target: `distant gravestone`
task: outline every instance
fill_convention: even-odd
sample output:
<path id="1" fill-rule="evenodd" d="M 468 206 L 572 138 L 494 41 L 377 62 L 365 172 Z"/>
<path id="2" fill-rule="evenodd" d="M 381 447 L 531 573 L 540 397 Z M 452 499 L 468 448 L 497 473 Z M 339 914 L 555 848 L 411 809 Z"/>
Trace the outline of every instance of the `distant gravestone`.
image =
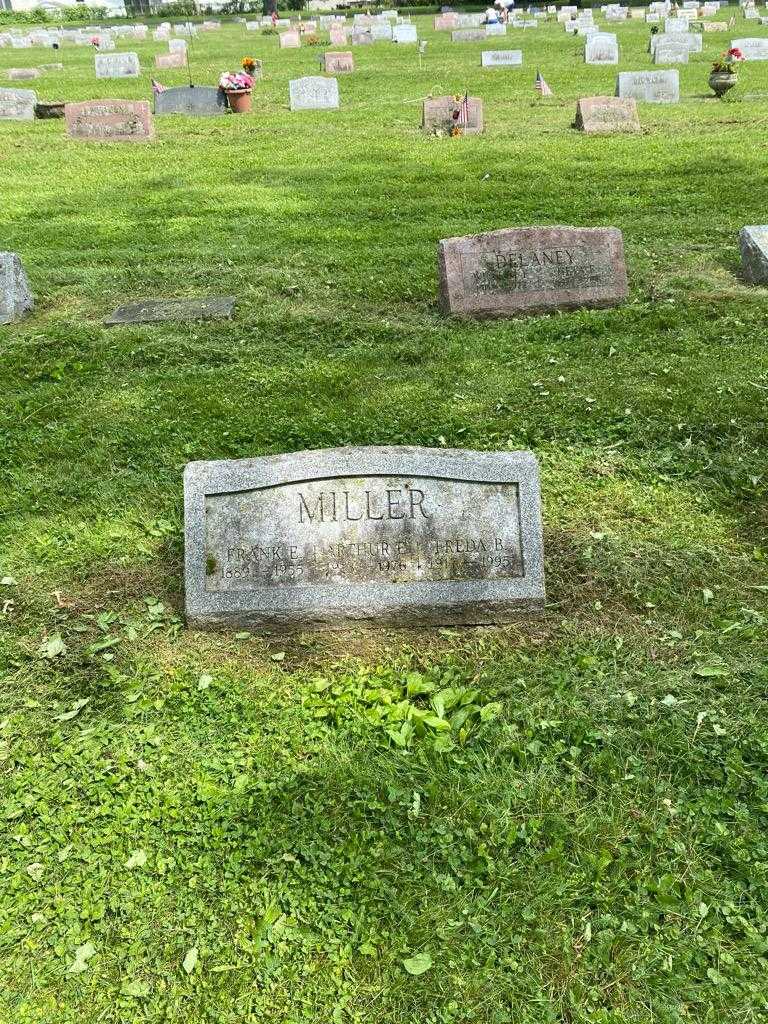
<path id="1" fill-rule="evenodd" d="M 486 36 L 505 36 L 507 27 L 504 23 L 492 23 L 486 25 L 485 28 Z"/>
<path id="2" fill-rule="evenodd" d="M 505 50 L 501 51 L 482 51 L 481 56 L 481 66 L 489 68 L 502 67 L 521 67 L 523 62 L 523 55 L 521 50 Z"/>
<path id="3" fill-rule="evenodd" d="M 457 16 L 454 14 L 445 14 L 434 18 L 433 27 L 435 31 L 450 31 L 457 27 Z"/>
<path id="4" fill-rule="evenodd" d="M 451 36 L 452 42 L 471 42 L 482 41 L 486 39 L 486 34 L 484 29 L 463 29 L 452 31 Z"/>
<path id="5" fill-rule="evenodd" d="M 155 96 L 155 115 L 181 114 L 195 116 L 209 116 L 227 113 L 226 97 L 223 91 L 214 87 L 198 86 L 184 86 L 166 89 Z"/>
<path id="6" fill-rule="evenodd" d="M 290 108 L 292 111 L 303 110 L 328 109 L 337 109 L 339 105 L 339 92 L 337 79 L 315 76 L 310 76 L 299 79 L 289 81 Z"/>
<path id="7" fill-rule="evenodd" d="M 664 71 L 653 71 L 623 72 L 618 74 L 616 84 L 616 96 L 623 98 L 631 98 L 637 101 L 652 103 L 679 103 L 679 72 L 673 69 Z"/>
<path id="8" fill-rule="evenodd" d="M 34 120 L 35 112 L 35 106 L 37 102 L 37 94 L 34 90 L 20 89 L 6 89 L 0 88 L 0 120 Z"/>
<path id="9" fill-rule="evenodd" d="M 285 32 L 279 35 L 279 40 L 280 48 L 298 48 L 301 46 L 300 35 L 299 31 L 291 31 L 289 32 Z"/>
<path id="10" fill-rule="evenodd" d="M 575 124 L 577 129 L 589 134 L 604 134 L 640 131 L 636 100 L 631 98 L 605 97 L 589 97 L 578 100 Z"/>
<path id="11" fill-rule="evenodd" d="M 768 285 L 768 225 L 752 225 L 743 227 L 739 234 L 739 241 L 743 273 L 745 278 L 749 283 L 759 285 Z"/>
<path id="12" fill-rule="evenodd" d="M 352 52 L 331 52 L 329 51 L 324 54 L 324 71 L 328 74 L 350 73 L 354 72 L 354 58 Z"/>
<path id="13" fill-rule="evenodd" d="M 615 228 L 585 228 L 556 226 L 516 228 L 441 240 L 438 249 L 441 309 L 446 314 L 469 318 L 513 317 L 535 313 L 582 308 L 606 308 L 620 304 L 627 298 L 628 288 L 621 232 Z"/>
<path id="14" fill-rule="evenodd" d="M 701 34 L 689 32 L 683 32 L 679 33 L 664 33 L 653 36 L 651 40 L 651 52 L 653 52 L 657 46 L 667 44 L 680 44 L 685 46 L 689 53 L 702 52 L 703 44 L 703 38 Z"/>
<path id="15" fill-rule="evenodd" d="M 417 29 L 415 25 L 407 24 L 396 25 L 392 31 L 392 38 L 393 42 L 403 44 L 414 44 L 418 42 Z"/>
<path id="16" fill-rule="evenodd" d="M 539 476 L 536 459 L 531 452 L 497 452 L 399 447 L 370 447 L 308 451 L 245 460 L 189 463 L 184 472 L 186 613 L 189 626 L 275 630 L 338 627 L 362 621 L 385 625 L 473 624 L 509 621 L 524 612 L 543 608 L 545 598 Z"/>
<path id="17" fill-rule="evenodd" d="M 331 45 L 342 46 L 347 45 L 347 33 L 345 29 L 334 28 L 332 27 L 329 34 Z"/>
<path id="18" fill-rule="evenodd" d="M 168 49 L 170 53 L 177 53 L 186 54 L 187 46 L 185 39 L 170 39 L 168 42 Z"/>
<path id="19" fill-rule="evenodd" d="M 181 68 L 185 66 L 186 62 L 186 51 L 182 52 L 173 52 L 166 54 L 159 54 L 155 56 L 155 65 L 157 69 L 164 69 Z"/>
<path id="20" fill-rule="evenodd" d="M 619 57 L 618 42 L 613 34 L 605 33 L 594 33 L 586 38 L 585 49 L 585 62 L 592 65 L 609 64 L 617 64 Z"/>
<path id="21" fill-rule="evenodd" d="M 484 130 L 483 107 L 482 99 L 475 97 L 468 97 L 467 108 L 467 123 L 462 125 L 458 116 L 460 102 L 453 96 L 430 97 L 423 102 L 423 109 L 422 128 L 427 131 L 449 133 L 457 126 L 462 134 L 471 135 L 481 134 Z"/>
<path id="22" fill-rule="evenodd" d="M 353 31 L 351 38 L 351 45 L 355 46 L 373 44 L 373 38 L 369 31 Z"/>
<path id="23" fill-rule="evenodd" d="M 371 36 L 374 41 L 393 41 L 393 28 L 387 23 L 385 24 L 375 24 L 370 27 L 370 32 Z"/>
<path id="24" fill-rule="evenodd" d="M 127 304 L 120 307 L 104 322 L 105 326 L 113 326 L 174 321 L 190 321 L 232 318 L 236 298 L 232 296 L 199 299 L 176 299 L 144 300 Z"/>
<path id="25" fill-rule="evenodd" d="M 84 141 L 107 142 L 147 142 L 155 138 L 149 102 L 105 99 L 65 104 L 65 111 L 68 136 L 73 139 Z"/>
<path id="26" fill-rule="evenodd" d="M 95 58 L 95 74 L 98 79 L 108 79 L 132 77 L 137 77 L 140 72 L 139 59 L 137 53 L 96 54 Z"/>
<path id="27" fill-rule="evenodd" d="M 0 324 L 7 324 L 19 320 L 34 307 L 34 302 L 26 275 L 19 257 L 15 252 L 0 252 Z"/>
<path id="28" fill-rule="evenodd" d="M 39 78 L 41 75 L 41 71 L 36 68 L 24 68 L 22 69 L 10 68 L 7 73 L 9 80 L 30 80 Z"/>

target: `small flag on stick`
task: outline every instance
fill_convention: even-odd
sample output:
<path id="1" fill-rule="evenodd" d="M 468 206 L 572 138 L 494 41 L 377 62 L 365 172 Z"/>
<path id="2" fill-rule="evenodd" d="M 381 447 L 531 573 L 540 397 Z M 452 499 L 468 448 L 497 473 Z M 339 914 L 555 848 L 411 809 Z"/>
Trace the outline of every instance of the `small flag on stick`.
<path id="1" fill-rule="evenodd" d="M 464 96 L 459 105 L 457 123 L 462 128 L 466 128 L 469 124 L 469 108 L 468 93 L 465 92 Z"/>
<path id="2" fill-rule="evenodd" d="M 538 69 L 537 72 L 535 82 L 535 89 L 539 92 L 542 97 L 547 96 L 552 96 L 553 92 L 541 74 L 541 73 Z"/>

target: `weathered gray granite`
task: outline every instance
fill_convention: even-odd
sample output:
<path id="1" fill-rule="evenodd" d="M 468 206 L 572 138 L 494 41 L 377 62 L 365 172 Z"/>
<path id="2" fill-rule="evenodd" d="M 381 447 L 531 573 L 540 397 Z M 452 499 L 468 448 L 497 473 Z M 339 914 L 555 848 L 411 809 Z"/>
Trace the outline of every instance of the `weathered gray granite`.
<path id="1" fill-rule="evenodd" d="M 604 308 L 617 305 L 627 299 L 628 287 L 621 231 L 613 227 L 599 228 L 548 226 L 515 228 L 440 240 L 438 247 L 440 306 L 445 314 L 471 318 L 512 317 L 550 311 L 583 308 Z"/>
<path id="2" fill-rule="evenodd" d="M 337 109 L 339 105 L 339 89 L 337 80 L 333 78 L 326 78 L 319 76 L 308 76 L 301 79 L 289 80 L 289 95 L 291 111 L 302 110 L 329 109 Z"/>
<path id="3" fill-rule="evenodd" d="M 623 72 L 618 74 L 616 84 L 616 97 L 631 98 L 637 101 L 652 103 L 679 103 L 679 73 L 675 68 L 670 70 Z"/>
<path id="4" fill-rule="evenodd" d="M 26 313 L 34 308 L 34 302 L 26 275 L 19 257 L 15 252 L 0 252 L 0 324 L 7 324 L 21 319 Z"/>
<path id="5" fill-rule="evenodd" d="M 113 78 L 138 77 L 140 70 L 139 57 L 134 51 L 125 53 L 96 54 L 95 59 L 95 77 L 102 79 Z"/>
<path id="6" fill-rule="evenodd" d="M 173 321 L 188 321 L 232 318 L 235 302 L 235 296 L 224 296 L 199 299 L 175 299 L 143 300 L 121 306 L 104 322 L 105 326 Z"/>
<path id="7" fill-rule="evenodd" d="M 320 450 L 244 460 L 188 463 L 184 474 L 186 615 L 191 626 L 277 630 L 292 628 L 339 627 L 358 622 L 392 625 L 504 622 L 542 606 L 545 598 L 538 466 L 532 452 L 486 452 L 408 447 L 373 447 Z"/>
<path id="8" fill-rule="evenodd" d="M 752 225 L 743 227 L 739 234 L 739 242 L 741 255 L 743 275 L 749 283 L 761 285 L 768 285 L 768 225 Z"/>
<path id="9" fill-rule="evenodd" d="M 37 102 L 37 94 L 34 90 L 22 89 L 0 88 L 0 119 L 7 120 L 34 120 L 35 112 L 35 106 Z"/>
<path id="10" fill-rule="evenodd" d="M 155 114 L 159 116 L 174 114 L 182 114 L 192 116 L 212 116 L 225 114 L 227 110 L 226 96 L 223 91 L 217 88 L 205 86 L 181 86 L 167 89 L 161 93 L 155 95 Z"/>

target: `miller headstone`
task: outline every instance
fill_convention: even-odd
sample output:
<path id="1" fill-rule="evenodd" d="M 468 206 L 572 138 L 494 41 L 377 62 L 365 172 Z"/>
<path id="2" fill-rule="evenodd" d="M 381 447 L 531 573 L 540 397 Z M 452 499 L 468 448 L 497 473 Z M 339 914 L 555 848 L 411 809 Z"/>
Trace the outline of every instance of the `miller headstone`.
<path id="1" fill-rule="evenodd" d="M 243 460 L 189 463 L 184 472 L 186 614 L 190 626 L 276 630 L 295 628 L 339 627 L 362 622 L 385 625 L 468 624 L 503 622 L 543 607 L 545 597 L 540 492 L 537 461 L 531 452 L 485 452 L 407 447 L 333 448 Z"/>
<path id="2" fill-rule="evenodd" d="M 555 226 L 515 228 L 441 240 L 438 247 L 440 306 L 444 313 L 467 318 L 511 317 L 557 310 L 612 307 L 624 301 L 629 295 L 621 231 L 615 228 L 588 228 Z"/>
<path id="3" fill-rule="evenodd" d="M 618 74 L 616 85 L 616 96 L 623 98 L 631 98 L 639 101 L 651 103 L 679 103 L 679 72 L 674 69 L 662 71 L 651 71 L 623 72 Z"/>
<path id="4" fill-rule="evenodd" d="M 34 308 L 34 302 L 26 275 L 19 257 L 15 252 L 0 252 L 0 324 L 7 324 L 21 319 L 26 313 Z"/>

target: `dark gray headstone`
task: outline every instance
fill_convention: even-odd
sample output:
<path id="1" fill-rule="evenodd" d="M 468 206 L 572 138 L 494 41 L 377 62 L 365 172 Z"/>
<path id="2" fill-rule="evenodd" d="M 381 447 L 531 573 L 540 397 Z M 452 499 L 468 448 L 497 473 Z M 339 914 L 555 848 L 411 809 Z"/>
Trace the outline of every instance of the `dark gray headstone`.
<path id="1" fill-rule="evenodd" d="M 34 302 L 24 270 L 19 256 L 12 252 L 0 252 L 0 324 L 6 324 L 21 319 L 25 313 L 34 308 Z"/>
<path id="2" fill-rule="evenodd" d="M 155 97 L 155 115 L 176 114 L 183 114 L 195 116 L 207 116 L 227 113 L 226 97 L 223 91 L 216 88 L 204 86 L 181 86 L 167 89 Z"/>
<path id="3" fill-rule="evenodd" d="M 760 285 L 768 285 L 768 225 L 750 225 L 742 228 L 739 235 L 739 242 L 744 276 L 750 283 Z"/>
<path id="4" fill-rule="evenodd" d="M 405 625 L 502 622 L 544 606 L 544 586 L 538 462 L 531 452 L 485 452 L 407 447 L 369 447 L 311 451 L 245 460 L 189 463 L 184 471 L 186 616 L 191 626 L 266 629 L 340 627 L 356 621 Z"/>
<path id="5" fill-rule="evenodd" d="M 121 306 L 104 322 L 105 326 L 162 322 L 175 320 L 186 321 L 231 318 L 234 309 L 235 297 L 227 296 L 198 299 L 177 299 L 143 300 Z"/>

